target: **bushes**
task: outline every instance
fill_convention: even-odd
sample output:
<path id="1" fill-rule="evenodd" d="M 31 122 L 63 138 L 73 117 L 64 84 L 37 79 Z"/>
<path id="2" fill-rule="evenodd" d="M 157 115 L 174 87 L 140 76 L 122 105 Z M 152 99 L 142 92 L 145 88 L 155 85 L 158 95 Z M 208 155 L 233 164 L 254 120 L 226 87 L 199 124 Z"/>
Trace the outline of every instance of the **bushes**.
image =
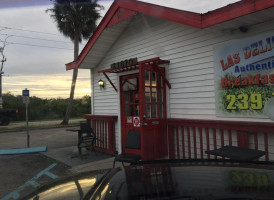
<path id="1" fill-rule="evenodd" d="M 28 104 L 29 120 L 42 120 L 61 119 L 64 117 L 68 103 L 68 99 L 57 98 L 45 99 L 39 98 L 34 96 L 30 98 L 30 103 Z M 7 94 L 3 94 L 3 109 L 17 109 L 19 112 L 15 120 L 20 121 L 24 121 L 26 115 L 25 111 L 26 111 L 25 105 L 23 102 L 22 96 L 18 95 L 16 96 L 9 93 L 5 93 Z M 81 98 L 74 99 L 73 106 L 71 114 L 71 118 L 82 118 L 84 114 L 87 114 L 91 112 L 91 107 L 90 96 L 85 96 Z"/>

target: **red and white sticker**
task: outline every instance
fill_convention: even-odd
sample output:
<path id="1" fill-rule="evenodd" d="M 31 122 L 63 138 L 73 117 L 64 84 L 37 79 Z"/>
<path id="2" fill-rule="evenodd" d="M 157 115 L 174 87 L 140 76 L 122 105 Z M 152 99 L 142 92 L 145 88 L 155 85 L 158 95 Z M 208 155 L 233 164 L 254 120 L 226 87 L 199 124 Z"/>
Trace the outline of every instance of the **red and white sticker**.
<path id="1" fill-rule="evenodd" d="M 136 127 L 140 127 L 140 118 L 138 117 L 133 117 L 133 126 Z"/>

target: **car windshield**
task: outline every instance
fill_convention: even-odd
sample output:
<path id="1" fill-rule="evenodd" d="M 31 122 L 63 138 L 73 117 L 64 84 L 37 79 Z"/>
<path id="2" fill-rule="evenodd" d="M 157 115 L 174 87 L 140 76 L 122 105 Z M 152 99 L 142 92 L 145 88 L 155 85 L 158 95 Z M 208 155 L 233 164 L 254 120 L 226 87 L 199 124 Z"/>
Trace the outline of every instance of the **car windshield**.
<path id="1" fill-rule="evenodd" d="M 274 1 L 264 0 L 173 0 L 167 1 L 155 0 L 0 0 L 0 168 L 1 174 L 0 199 L 6 200 L 29 199 L 217 199 L 262 199 L 273 198 L 274 124 L 274 17 Z"/>
<path id="2" fill-rule="evenodd" d="M 99 173 L 87 172 L 71 177 L 64 179 L 49 186 L 41 188 L 24 199 L 58 199 L 62 198 L 69 199 L 269 199 L 273 198 L 273 187 L 271 183 L 274 177 L 273 164 L 260 162 L 232 162 L 229 160 L 194 160 L 160 160 L 152 162 L 142 162 L 129 166 L 116 168 Z"/>

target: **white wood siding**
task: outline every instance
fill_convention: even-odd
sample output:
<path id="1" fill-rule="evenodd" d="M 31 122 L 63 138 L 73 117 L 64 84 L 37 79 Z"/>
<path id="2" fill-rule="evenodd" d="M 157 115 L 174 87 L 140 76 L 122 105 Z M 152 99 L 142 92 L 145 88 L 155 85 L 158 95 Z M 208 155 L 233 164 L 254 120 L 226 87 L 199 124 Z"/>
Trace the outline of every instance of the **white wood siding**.
<path id="1" fill-rule="evenodd" d="M 264 119 L 248 118 L 250 119 L 238 118 L 216 118 L 215 101 L 213 51 L 213 45 L 230 40 L 249 36 L 265 32 L 274 30 L 274 22 L 272 21 L 250 27 L 248 33 L 244 34 L 238 31 L 228 32 L 230 31 L 223 32 L 210 29 L 205 30 L 201 30 L 191 27 L 139 14 L 133 18 L 129 26 L 121 35 L 98 66 L 94 70 L 94 107 L 93 114 L 100 115 L 120 115 L 120 99 L 119 92 L 117 93 L 103 75 L 99 76 L 96 72 L 100 70 L 109 68 L 111 63 L 117 62 L 130 58 L 137 57 L 139 61 L 155 57 L 170 60 L 171 64 L 167 67 L 167 76 L 172 86 L 172 89 L 167 89 L 167 95 L 169 98 L 167 107 L 169 118 L 217 119 L 221 120 L 272 121 L 266 118 Z M 122 74 L 107 73 L 119 91 L 119 79 Z M 117 132 L 116 143 L 120 145 L 120 117 L 116 125 L 119 126 L 116 130 Z M 100 78 L 104 80 L 106 84 L 105 89 L 100 90 L 97 83 Z"/>

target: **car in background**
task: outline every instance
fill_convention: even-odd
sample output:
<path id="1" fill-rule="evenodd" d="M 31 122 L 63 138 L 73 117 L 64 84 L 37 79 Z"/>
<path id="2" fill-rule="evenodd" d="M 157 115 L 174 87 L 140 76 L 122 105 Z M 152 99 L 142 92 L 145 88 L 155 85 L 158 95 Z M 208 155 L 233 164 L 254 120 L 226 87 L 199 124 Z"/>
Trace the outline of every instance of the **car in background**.
<path id="1" fill-rule="evenodd" d="M 18 110 L 14 109 L 0 109 L 0 125 L 4 126 L 8 125 L 13 117 L 15 117 L 18 112 Z"/>
<path id="2" fill-rule="evenodd" d="M 86 172 L 71 176 L 44 186 L 21 199 L 35 200 L 80 199 L 189 199 L 223 200 L 232 199 L 274 199 L 274 164 L 269 162 L 253 161 L 240 161 L 234 162 L 228 159 L 194 160 L 183 159 L 185 160 L 169 160 L 145 161 L 133 164 L 128 166 L 98 171 Z"/>

